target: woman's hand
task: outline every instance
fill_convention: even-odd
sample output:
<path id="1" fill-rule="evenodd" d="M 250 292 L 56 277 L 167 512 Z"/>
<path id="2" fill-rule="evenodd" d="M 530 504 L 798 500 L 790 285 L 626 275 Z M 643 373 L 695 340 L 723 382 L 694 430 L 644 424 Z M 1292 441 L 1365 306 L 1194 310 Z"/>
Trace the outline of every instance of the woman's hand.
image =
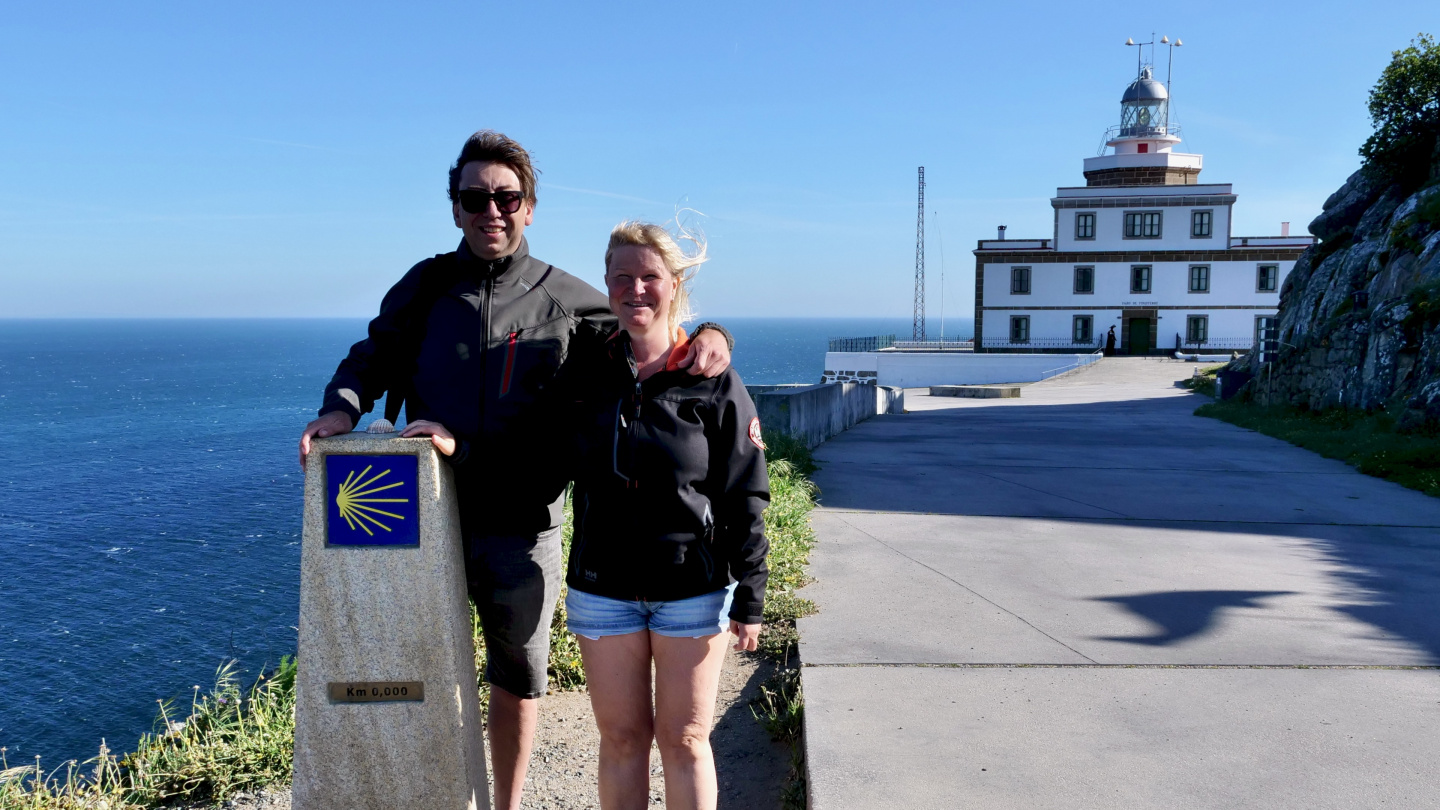
<path id="1" fill-rule="evenodd" d="M 448 457 L 454 454 L 457 446 L 457 442 L 452 433 L 440 423 L 422 420 L 409 423 L 400 434 L 401 437 L 410 437 L 426 435 L 430 436 L 433 444 L 442 454 Z"/>
<path id="2" fill-rule="evenodd" d="M 758 643 L 758 638 L 762 624 L 742 624 L 732 619 L 729 624 L 729 632 L 736 637 L 737 641 L 733 648 L 737 651 L 756 651 Z"/>

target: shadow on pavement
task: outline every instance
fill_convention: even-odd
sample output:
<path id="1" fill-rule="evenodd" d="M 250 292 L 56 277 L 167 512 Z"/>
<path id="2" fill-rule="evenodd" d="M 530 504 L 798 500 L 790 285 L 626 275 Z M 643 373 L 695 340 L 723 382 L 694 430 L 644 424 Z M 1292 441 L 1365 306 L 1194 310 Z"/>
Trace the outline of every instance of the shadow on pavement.
<path id="1" fill-rule="evenodd" d="M 1128 636 L 1096 637 L 1095 640 L 1116 641 L 1153 646 L 1169 645 L 1193 637 L 1202 635 L 1214 625 L 1218 613 L 1224 608 L 1261 608 L 1260 600 L 1269 597 L 1291 595 L 1292 591 L 1237 591 L 1212 590 L 1208 591 L 1182 591 L 1147 593 L 1124 596 L 1098 597 L 1093 600 L 1121 605 L 1136 615 L 1161 628 L 1161 632 L 1147 636 Z"/>
<path id="2" fill-rule="evenodd" d="M 1336 584 L 1331 606 L 1390 635 L 1407 639 L 1440 663 L 1440 500 L 1357 472 L 1342 463 L 1224 422 L 1193 416 L 1198 396 L 1092 402 L 969 406 L 872 418 L 820 446 L 816 452 L 821 509 L 882 513 L 1042 520 L 1095 527 L 1153 528 L 1158 543 L 1171 531 L 1245 534 L 1267 544 L 1285 546 Z M 1124 607 L 1157 625 L 1154 635 L 1113 639 L 1143 645 L 1167 645 L 1206 632 L 1223 609 L 1264 607 L 1260 601 L 1289 591 L 1210 590 L 1098 597 Z M 966 542 L 961 528 L 952 542 Z"/>

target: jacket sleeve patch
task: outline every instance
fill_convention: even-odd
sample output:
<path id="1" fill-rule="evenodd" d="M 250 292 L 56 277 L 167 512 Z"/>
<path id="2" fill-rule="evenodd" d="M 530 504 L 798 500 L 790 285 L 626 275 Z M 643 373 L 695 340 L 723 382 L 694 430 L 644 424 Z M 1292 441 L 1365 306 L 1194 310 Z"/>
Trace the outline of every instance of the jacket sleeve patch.
<path id="1" fill-rule="evenodd" d="M 758 448 L 764 451 L 766 447 L 763 441 L 760 420 L 756 417 L 752 417 L 749 426 L 748 433 L 750 441 Z"/>

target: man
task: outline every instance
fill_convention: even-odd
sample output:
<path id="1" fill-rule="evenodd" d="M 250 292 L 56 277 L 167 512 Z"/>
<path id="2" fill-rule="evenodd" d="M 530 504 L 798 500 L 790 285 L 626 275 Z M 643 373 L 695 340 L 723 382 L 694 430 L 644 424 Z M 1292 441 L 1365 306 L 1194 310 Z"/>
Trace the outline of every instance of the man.
<path id="1" fill-rule="evenodd" d="M 454 467 L 470 595 L 481 615 L 487 659 L 485 679 L 490 684 L 489 739 L 497 808 L 519 809 L 537 718 L 538 698 L 545 693 L 549 630 L 561 580 L 560 524 L 564 482 L 551 472 L 547 438 L 556 428 L 545 423 L 540 394 L 567 356 L 587 354 L 617 328 L 603 293 L 530 255 L 523 230 L 533 222 L 536 182 L 529 155 L 518 143 L 497 132 L 479 131 L 468 139 L 450 172 L 449 192 L 455 224 L 465 234 L 456 251 L 419 262 L 387 293 L 365 339 L 353 346 L 327 387 L 319 417 L 307 425 L 299 442 L 302 467 L 312 439 L 348 432 L 386 391 L 386 416 L 395 421 L 403 397 L 408 424 L 402 436 L 427 435 Z M 709 377 L 729 366 L 729 336 L 714 324 L 701 324 L 682 366 Z"/>

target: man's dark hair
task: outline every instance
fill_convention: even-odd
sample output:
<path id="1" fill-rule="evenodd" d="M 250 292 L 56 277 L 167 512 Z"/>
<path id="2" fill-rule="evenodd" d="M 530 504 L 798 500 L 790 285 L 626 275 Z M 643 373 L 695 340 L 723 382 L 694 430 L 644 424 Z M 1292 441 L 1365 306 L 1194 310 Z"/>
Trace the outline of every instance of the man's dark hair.
<path id="1" fill-rule="evenodd" d="M 449 198 L 452 203 L 458 202 L 459 181 L 462 169 L 466 164 L 475 161 L 500 163 L 512 169 L 518 177 L 526 199 L 532 203 L 536 202 L 536 171 L 533 167 L 528 152 L 517 142 L 501 133 L 490 130 L 480 130 L 471 135 L 464 145 L 455 163 L 449 170 Z"/>

